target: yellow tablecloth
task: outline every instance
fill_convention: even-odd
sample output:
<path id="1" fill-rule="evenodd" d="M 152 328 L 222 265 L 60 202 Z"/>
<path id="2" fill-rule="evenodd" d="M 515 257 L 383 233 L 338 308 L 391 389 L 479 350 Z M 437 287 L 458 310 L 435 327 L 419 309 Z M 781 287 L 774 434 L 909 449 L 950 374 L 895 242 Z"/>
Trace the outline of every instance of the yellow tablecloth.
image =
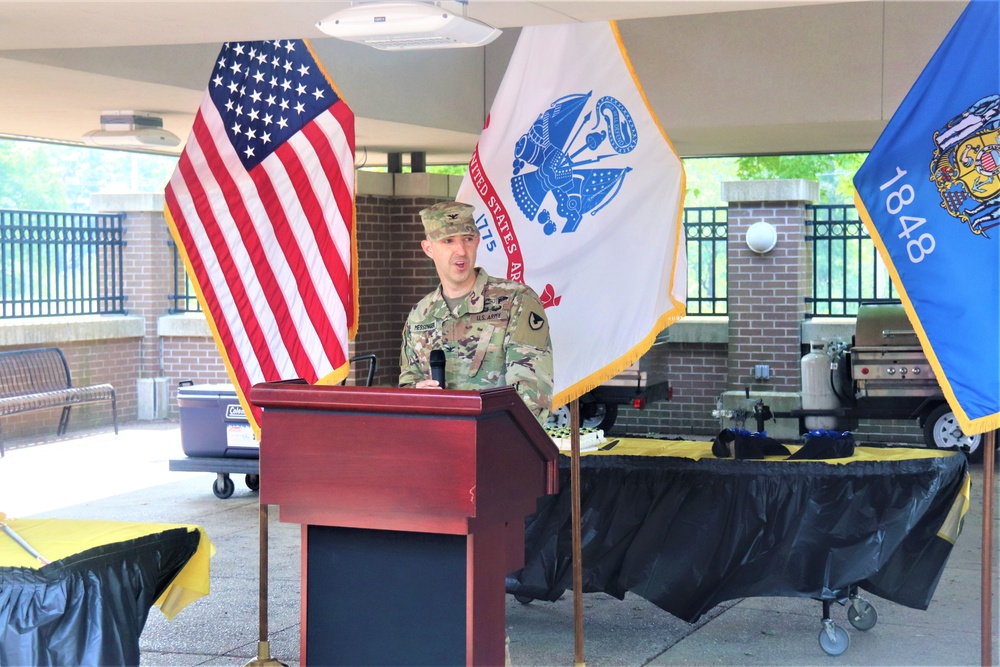
<path id="1" fill-rule="evenodd" d="M 171 619 L 185 607 L 210 592 L 210 560 L 216 548 L 200 526 L 157 523 L 52 519 L 6 519 L 6 524 L 33 548 L 50 561 L 54 562 L 95 547 L 129 540 L 173 529 L 183 528 L 200 533 L 199 545 L 195 553 L 155 603 L 163 614 Z M 41 564 L 5 533 L 0 532 L 0 567 L 41 568 Z"/>
<path id="2" fill-rule="evenodd" d="M 715 457 L 711 450 L 713 444 L 709 441 L 693 441 L 663 440 L 640 438 L 607 438 L 607 442 L 600 444 L 597 450 L 588 451 L 581 454 L 587 456 L 611 455 L 632 456 L 664 456 L 688 458 L 695 460 Z M 903 447 L 856 447 L 854 456 L 845 458 L 821 460 L 822 462 L 841 465 L 861 461 L 900 461 L 909 459 L 928 458 L 958 455 L 956 451 Z M 802 445 L 786 445 L 790 453 L 796 452 Z M 599 447 L 604 447 L 618 439 L 618 442 L 609 450 L 601 451 Z M 785 457 L 766 457 L 766 461 L 783 461 Z M 787 461 L 791 464 L 804 463 L 804 460 Z M 561 450 L 565 455 L 569 451 Z"/>

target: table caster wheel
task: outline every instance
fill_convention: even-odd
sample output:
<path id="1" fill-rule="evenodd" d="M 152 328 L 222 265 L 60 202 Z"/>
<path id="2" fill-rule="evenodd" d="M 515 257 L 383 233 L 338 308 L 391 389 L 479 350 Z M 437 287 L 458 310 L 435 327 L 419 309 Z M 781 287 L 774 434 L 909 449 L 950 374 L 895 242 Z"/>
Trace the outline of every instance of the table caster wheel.
<path id="1" fill-rule="evenodd" d="M 847 632 L 831 622 L 824 620 L 823 624 L 824 626 L 819 634 L 818 641 L 823 651 L 829 655 L 836 656 L 842 655 L 848 648 L 850 644 L 850 638 Z"/>
<path id="2" fill-rule="evenodd" d="M 875 607 L 862 597 L 857 597 L 852 599 L 852 603 L 848 610 L 847 617 L 851 625 L 855 628 L 862 631 L 867 631 L 876 625 L 878 617 Z"/>
<path id="3" fill-rule="evenodd" d="M 218 473 L 217 478 L 213 484 L 213 493 L 220 499 L 226 499 L 232 496 L 235 488 L 235 484 L 226 473 Z"/>
<path id="4" fill-rule="evenodd" d="M 249 474 L 245 475 L 245 484 L 250 490 L 255 492 L 259 491 L 260 485 L 260 480 L 258 474 Z"/>

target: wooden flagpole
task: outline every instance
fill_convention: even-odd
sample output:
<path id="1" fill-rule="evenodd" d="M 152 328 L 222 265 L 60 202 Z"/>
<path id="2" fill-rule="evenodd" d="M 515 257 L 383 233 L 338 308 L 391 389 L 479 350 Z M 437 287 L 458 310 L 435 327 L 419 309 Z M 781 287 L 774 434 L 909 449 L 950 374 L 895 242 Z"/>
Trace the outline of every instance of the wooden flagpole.
<path id="1" fill-rule="evenodd" d="M 269 632 L 268 627 L 268 505 L 260 502 L 259 507 L 259 636 L 257 657 L 246 664 L 245 667 L 288 667 L 285 663 L 271 657 L 268 639 Z"/>
<path id="2" fill-rule="evenodd" d="M 580 478 L 580 422 L 579 399 L 574 399 L 570 405 L 571 472 L 571 503 L 573 584 L 574 594 L 574 667 L 584 667 L 583 601 L 582 578 L 582 544 Z"/>
<path id="3" fill-rule="evenodd" d="M 992 599 L 995 582 L 992 573 L 993 541 L 993 518 L 994 496 L 993 484 L 994 478 L 996 431 L 991 430 L 984 434 L 982 446 L 984 447 L 983 464 L 983 518 L 981 553 L 981 660 L 983 667 L 990 667 L 992 663 Z"/>

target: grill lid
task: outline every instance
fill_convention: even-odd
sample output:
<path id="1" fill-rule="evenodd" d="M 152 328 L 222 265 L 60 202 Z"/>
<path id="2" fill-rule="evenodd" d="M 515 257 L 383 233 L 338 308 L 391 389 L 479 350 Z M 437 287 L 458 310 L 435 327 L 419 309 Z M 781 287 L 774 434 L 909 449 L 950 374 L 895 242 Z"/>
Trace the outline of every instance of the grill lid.
<path id="1" fill-rule="evenodd" d="M 920 343 L 902 305 L 866 304 L 860 306 L 856 320 L 855 349 L 876 348 L 914 348 L 920 351 Z"/>

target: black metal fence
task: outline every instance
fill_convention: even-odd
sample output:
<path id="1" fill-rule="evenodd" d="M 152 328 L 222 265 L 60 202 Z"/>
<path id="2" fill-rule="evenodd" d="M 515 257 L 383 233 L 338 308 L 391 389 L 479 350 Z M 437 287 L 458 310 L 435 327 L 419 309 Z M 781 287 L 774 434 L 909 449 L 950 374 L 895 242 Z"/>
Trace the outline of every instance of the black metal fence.
<path id="1" fill-rule="evenodd" d="M 853 205 L 808 205 L 806 227 L 806 240 L 812 252 L 812 296 L 805 299 L 811 307 L 809 314 L 813 317 L 857 315 L 860 303 L 898 303 L 899 299 L 888 273 Z"/>
<path id="2" fill-rule="evenodd" d="M 0 302 L 4 319 L 47 316 L 126 313 L 123 280 L 124 214 L 86 214 L 0 210 Z"/>
<path id="3" fill-rule="evenodd" d="M 687 314 L 692 315 L 724 315 L 728 313 L 727 278 L 728 274 L 727 259 L 728 211 L 727 207 L 692 207 L 684 209 L 684 222 L 688 268 L 687 285 Z"/>
<path id="4" fill-rule="evenodd" d="M 202 310 L 193 285 L 186 271 L 175 242 L 171 239 L 168 243 L 173 250 L 173 292 L 167 296 L 170 303 L 169 312 L 174 314 L 185 312 L 198 312 Z"/>
<path id="5" fill-rule="evenodd" d="M 79 214 L 0 210 L 0 290 L 3 318 L 126 312 L 122 275 L 122 249 L 125 244 L 123 214 Z M 807 297 L 812 317 L 855 315 L 861 302 L 899 302 L 887 272 L 852 205 L 814 205 L 808 207 L 807 240 L 812 253 L 812 296 Z M 726 207 L 693 207 L 683 210 L 688 267 L 687 290 L 687 312 L 692 315 L 727 315 L 727 255 L 728 211 Z M 171 313 L 201 311 L 196 294 L 174 246 L 173 292 L 168 295 Z"/>

